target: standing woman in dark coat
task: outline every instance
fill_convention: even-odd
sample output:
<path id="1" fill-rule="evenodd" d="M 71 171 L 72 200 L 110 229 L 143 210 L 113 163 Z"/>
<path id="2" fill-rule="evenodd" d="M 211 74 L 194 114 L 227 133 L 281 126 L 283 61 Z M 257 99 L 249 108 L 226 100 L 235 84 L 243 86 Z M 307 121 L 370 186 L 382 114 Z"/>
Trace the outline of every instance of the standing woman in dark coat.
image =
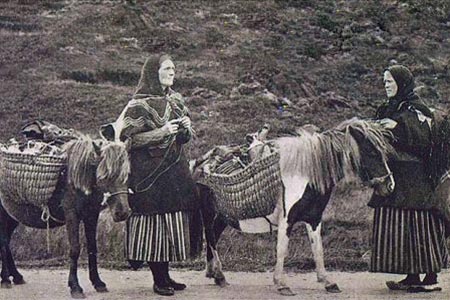
<path id="1" fill-rule="evenodd" d="M 154 280 L 154 292 L 163 295 L 173 295 L 175 290 L 181 290 L 187 287 L 170 278 L 168 271 L 169 261 L 182 261 L 190 256 L 195 237 L 190 232 L 194 221 L 198 222 L 200 219 L 197 214 L 199 206 L 195 192 L 195 184 L 191 176 L 184 152 L 183 145 L 189 141 L 192 135 L 192 128 L 188 110 L 181 95 L 171 89 L 175 73 L 175 66 L 170 56 L 164 55 L 159 58 L 147 59 L 142 69 L 140 81 L 133 97 L 114 124 L 116 138 L 131 141 L 130 157 L 131 161 L 130 187 L 135 192 L 128 198 L 133 212 L 127 223 L 126 250 L 126 258 L 133 262 L 149 262 Z"/>
<path id="2" fill-rule="evenodd" d="M 446 246 L 444 220 L 436 213 L 439 206 L 432 196 L 432 186 L 429 163 L 431 147 L 431 125 L 433 121 L 433 114 L 420 100 L 413 90 L 415 86 L 413 76 L 407 67 L 396 65 L 388 68 L 384 73 L 384 82 L 388 101 L 379 108 L 376 117 L 391 130 L 393 137 L 393 145 L 398 153 L 397 157 L 389 162 L 396 184 L 394 192 L 385 198 L 374 194 L 368 205 L 375 208 L 370 271 L 375 272 L 402 274 L 407 274 L 406 278 L 398 282 L 390 281 L 386 283 L 389 288 L 395 290 L 421 291 L 440 290 L 437 285 L 437 274 L 445 266 L 448 254 Z M 423 280 L 420 279 L 420 274 L 426 274 Z"/>

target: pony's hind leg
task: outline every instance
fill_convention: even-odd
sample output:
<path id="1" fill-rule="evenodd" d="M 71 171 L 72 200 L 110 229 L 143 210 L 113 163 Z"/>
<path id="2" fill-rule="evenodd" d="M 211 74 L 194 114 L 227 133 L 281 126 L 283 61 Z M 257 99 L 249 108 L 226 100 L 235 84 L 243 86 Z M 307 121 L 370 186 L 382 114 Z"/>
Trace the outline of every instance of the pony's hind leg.
<path id="1" fill-rule="evenodd" d="M 214 278 L 215 284 L 224 287 L 229 285 L 223 273 L 221 261 L 217 249 L 217 244 L 220 238 L 220 236 L 223 232 L 227 225 L 224 220 L 220 218 L 216 218 L 214 222 L 213 229 L 214 238 L 207 240 L 207 256 L 206 273 L 206 277 L 210 278 Z"/>
<path id="2" fill-rule="evenodd" d="M 9 264 L 7 252 L 8 244 L 8 240 L 6 235 L 4 232 L 4 230 L 0 230 L 0 254 L 2 262 L 2 268 L 0 274 L 1 282 L 0 284 L 1 288 L 10 288 L 12 287 L 11 282 L 9 278 L 10 277 Z"/>
<path id="3" fill-rule="evenodd" d="M 329 292 L 336 293 L 341 292 L 337 284 L 329 280 L 325 269 L 323 247 L 321 235 L 321 223 L 320 223 L 314 231 L 310 224 L 306 224 L 307 231 L 308 235 L 311 245 L 313 255 L 316 266 L 316 270 L 318 282 L 321 282 L 325 284 L 325 289 Z"/>
<path id="4" fill-rule="evenodd" d="M 18 224 L 18 222 L 11 218 L 0 204 L 0 255 L 2 259 L 2 269 L 0 273 L 1 282 L 0 284 L 1 288 L 11 288 L 11 282 L 9 278 L 12 276 L 14 284 L 24 284 L 25 282 L 22 275 L 18 271 L 15 265 L 14 259 L 13 259 L 9 245 L 13 233 Z"/>
<path id="5" fill-rule="evenodd" d="M 89 217 L 83 219 L 84 221 L 85 233 L 87 245 L 88 255 L 89 279 L 97 292 L 108 292 L 106 285 L 100 278 L 98 271 L 97 260 L 97 242 L 96 237 L 98 221 L 98 213 L 91 212 Z"/>
<path id="6" fill-rule="evenodd" d="M 9 267 L 10 274 L 13 278 L 13 283 L 17 285 L 25 284 L 26 283 L 23 277 L 19 272 L 16 267 L 14 259 L 12 255 L 11 250 L 9 246 L 14 230 L 18 227 L 18 222 L 9 216 L 8 215 L 7 227 L 7 231 L 8 241 L 6 250 L 7 258 L 7 259 L 9 263 L 8 269 Z"/>
<path id="7" fill-rule="evenodd" d="M 201 209 L 207 246 L 206 249 L 206 278 L 214 278 L 216 284 L 222 287 L 227 285 L 225 277 L 222 271 L 222 265 L 216 247 L 219 239 L 227 224 L 225 220 L 217 213 L 214 206 L 215 200 L 215 196 L 212 190 L 208 186 L 198 183 L 196 185 L 198 194 L 201 204 Z"/>

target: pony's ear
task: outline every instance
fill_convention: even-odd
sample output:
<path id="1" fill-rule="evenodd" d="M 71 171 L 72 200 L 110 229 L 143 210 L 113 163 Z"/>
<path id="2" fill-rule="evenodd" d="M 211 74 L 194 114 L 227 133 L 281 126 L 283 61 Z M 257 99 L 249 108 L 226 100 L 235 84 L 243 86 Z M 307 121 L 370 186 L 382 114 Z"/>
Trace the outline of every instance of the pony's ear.
<path id="1" fill-rule="evenodd" d="M 105 139 L 110 141 L 114 141 L 115 139 L 115 129 L 113 124 L 111 123 L 103 125 L 100 128 L 100 135 Z"/>

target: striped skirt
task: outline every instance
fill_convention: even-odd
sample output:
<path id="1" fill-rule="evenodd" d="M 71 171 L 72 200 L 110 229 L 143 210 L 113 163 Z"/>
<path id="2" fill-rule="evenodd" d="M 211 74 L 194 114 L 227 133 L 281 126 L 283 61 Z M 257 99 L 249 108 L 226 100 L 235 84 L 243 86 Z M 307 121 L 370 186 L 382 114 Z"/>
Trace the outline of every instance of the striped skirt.
<path id="1" fill-rule="evenodd" d="M 156 262 L 181 261 L 186 260 L 189 254 L 190 245 L 189 226 L 189 212 L 179 211 L 172 213 L 149 215 L 133 215 L 127 220 L 126 229 L 126 235 L 125 255 L 128 260 Z"/>
<path id="2" fill-rule="evenodd" d="M 411 274 L 436 273 L 446 266 L 448 258 L 448 253 L 446 245 L 444 224 L 442 220 L 434 215 L 429 210 L 416 210 L 385 207 L 375 208 L 374 223 L 372 237 L 372 248 L 370 270 L 372 272 L 377 272 L 401 274 Z"/>

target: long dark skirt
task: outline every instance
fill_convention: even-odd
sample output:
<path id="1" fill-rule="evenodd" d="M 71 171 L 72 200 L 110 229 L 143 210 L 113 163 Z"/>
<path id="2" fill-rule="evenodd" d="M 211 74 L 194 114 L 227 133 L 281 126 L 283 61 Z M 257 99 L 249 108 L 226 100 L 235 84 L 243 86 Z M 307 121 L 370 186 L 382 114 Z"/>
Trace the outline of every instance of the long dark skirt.
<path id="1" fill-rule="evenodd" d="M 441 268 L 446 267 L 448 258 L 448 251 L 446 245 L 444 224 L 441 218 L 434 215 L 431 211 L 425 210 L 416 210 L 385 207 L 375 208 L 374 223 L 372 237 L 372 248 L 370 270 L 372 272 L 377 272 L 403 274 L 411 274 L 436 273 L 441 271 Z"/>
<path id="2" fill-rule="evenodd" d="M 157 262 L 180 261 L 185 260 L 189 257 L 190 245 L 189 219 L 190 220 L 189 212 L 180 211 L 172 213 L 149 215 L 134 215 L 129 218 L 127 222 L 125 253 L 128 260 L 140 261 Z"/>

